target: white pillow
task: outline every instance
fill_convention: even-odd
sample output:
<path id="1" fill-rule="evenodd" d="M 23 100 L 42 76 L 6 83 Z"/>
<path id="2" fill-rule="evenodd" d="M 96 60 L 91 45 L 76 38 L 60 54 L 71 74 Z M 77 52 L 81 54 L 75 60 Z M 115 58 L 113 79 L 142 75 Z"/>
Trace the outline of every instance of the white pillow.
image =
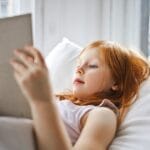
<path id="1" fill-rule="evenodd" d="M 116 137 L 113 141 L 109 149 L 110 150 L 146 150 L 150 148 L 150 77 L 148 80 L 143 83 L 140 90 L 139 97 L 136 102 L 132 105 L 124 120 L 119 129 Z"/>
<path id="2" fill-rule="evenodd" d="M 50 77 L 52 84 L 54 93 L 68 91 L 66 90 L 71 90 L 72 84 L 72 78 L 74 71 L 75 66 L 76 64 L 76 60 L 78 56 L 79 55 L 82 48 L 70 41 L 66 38 L 63 38 L 62 42 L 58 43 L 54 48 L 49 54 L 46 58 L 46 63 L 50 73 Z"/>
<path id="3" fill-rule="evenodd" d="M 144 82 L 141 89 L 140 90 L 140 95 L 137 101 L 134 103 L 126 116 L 125 120 L 124 120 L 119 129 L 116 137 L 112 142 L 110 146 L 109 150 L 146 150 L 150 148 L 150 80 L 148 80 Z M 47 57 L 46 60 L 49 69 L 51 73 L 51 77 L 54 89 L 55 92 L 64 91 L 67 89 L 71 89 L 71 81 L 72 75 L 74 68 L 76 59 L 80 52 L 80 47 L 78 46 L 66 39 L 63 39 L 63 41 L 57 45 Z"/>

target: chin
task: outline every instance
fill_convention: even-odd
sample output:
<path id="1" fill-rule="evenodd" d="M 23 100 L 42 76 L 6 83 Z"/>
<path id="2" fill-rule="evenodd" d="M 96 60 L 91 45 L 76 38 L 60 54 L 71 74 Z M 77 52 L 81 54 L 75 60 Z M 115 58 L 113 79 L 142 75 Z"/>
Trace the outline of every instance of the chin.
<path id="1" fill-rule="evenodd" d="M 87 97 L 88 96 L 82 93 L 80 92 L 82 91 L 75 91 L 74 89 L 73 94 L 74 96 L 79 99 L 83 99 Z"/>

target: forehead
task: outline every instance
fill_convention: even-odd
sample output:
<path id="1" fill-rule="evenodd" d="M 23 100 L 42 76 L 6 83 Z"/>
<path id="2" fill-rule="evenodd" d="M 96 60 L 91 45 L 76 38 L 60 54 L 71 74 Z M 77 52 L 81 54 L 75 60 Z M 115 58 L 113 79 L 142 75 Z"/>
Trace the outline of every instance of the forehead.
<path id="1" fill-rule="evenodd" d="M 79 59 L 81 60 L 88 59 L 86 60 L 96 59 L 100 60 L 101 59 L 101 55 L 100 50 L 99 50 L 95 48 L 90 48 L 92 49 L 86 49 L 80 54 Z"/>

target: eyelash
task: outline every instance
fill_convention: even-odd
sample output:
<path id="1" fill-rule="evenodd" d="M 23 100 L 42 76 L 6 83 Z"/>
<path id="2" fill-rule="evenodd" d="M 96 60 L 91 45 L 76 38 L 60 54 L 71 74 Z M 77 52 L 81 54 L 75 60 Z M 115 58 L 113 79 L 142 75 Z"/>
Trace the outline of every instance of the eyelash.
<path id="1" fill-rule="evenodd" d="M 93 68 L 98 68 L 98 66 L 96 65 L 88 65 L 88 67 Z"/>
<path id="2" fill-rule="evenodd" d="M 87 67 L 92 68 L 98 68 L 98 66 L 96 65 L 89 65 L 91 64 L 87 65 Z M 78 63 L 77 68 L 80 67 L 80 63 L 79 65 Z"/>

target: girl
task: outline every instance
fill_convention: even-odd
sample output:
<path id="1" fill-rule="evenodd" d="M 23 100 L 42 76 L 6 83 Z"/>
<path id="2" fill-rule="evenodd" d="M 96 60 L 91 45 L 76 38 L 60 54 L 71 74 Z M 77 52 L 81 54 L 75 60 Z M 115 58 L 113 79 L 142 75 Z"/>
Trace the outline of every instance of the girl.
<path id="1" fill-rule="evenodd" d="M 15 50 L 15 54 L 16 58 L 11 61 L 11 64 L 14 70 L 14 76 L 23 93 L 28 101 L 31 108 L 33 119 L 33 124 L 38 144 L 38 150 L 68 150 L 72 149 L 77 150 L 106 150 L 109 146 L 115 134 L 117 128 L 123 120 L 129 107 L 136 99 L 138 95 L 138 91 L 141 83 L 150 76 L 150 67 L 148 61 L 143 57 L 123 47 L 116 43 L 105 41 L 95 41 L 87 46 L 81 53 L 79 57 L 73 81 L 72 93 L 65 93 L 57 95 L 61 101 L 58 101 L 52 92 L 51 84 L 48 78 L 48 70 L 43 58 L 38 50 L 32 47 L 26 47 L 21 50 Z M 119 111 L 119 117 L 118 115 L 116 107 Z"/>

